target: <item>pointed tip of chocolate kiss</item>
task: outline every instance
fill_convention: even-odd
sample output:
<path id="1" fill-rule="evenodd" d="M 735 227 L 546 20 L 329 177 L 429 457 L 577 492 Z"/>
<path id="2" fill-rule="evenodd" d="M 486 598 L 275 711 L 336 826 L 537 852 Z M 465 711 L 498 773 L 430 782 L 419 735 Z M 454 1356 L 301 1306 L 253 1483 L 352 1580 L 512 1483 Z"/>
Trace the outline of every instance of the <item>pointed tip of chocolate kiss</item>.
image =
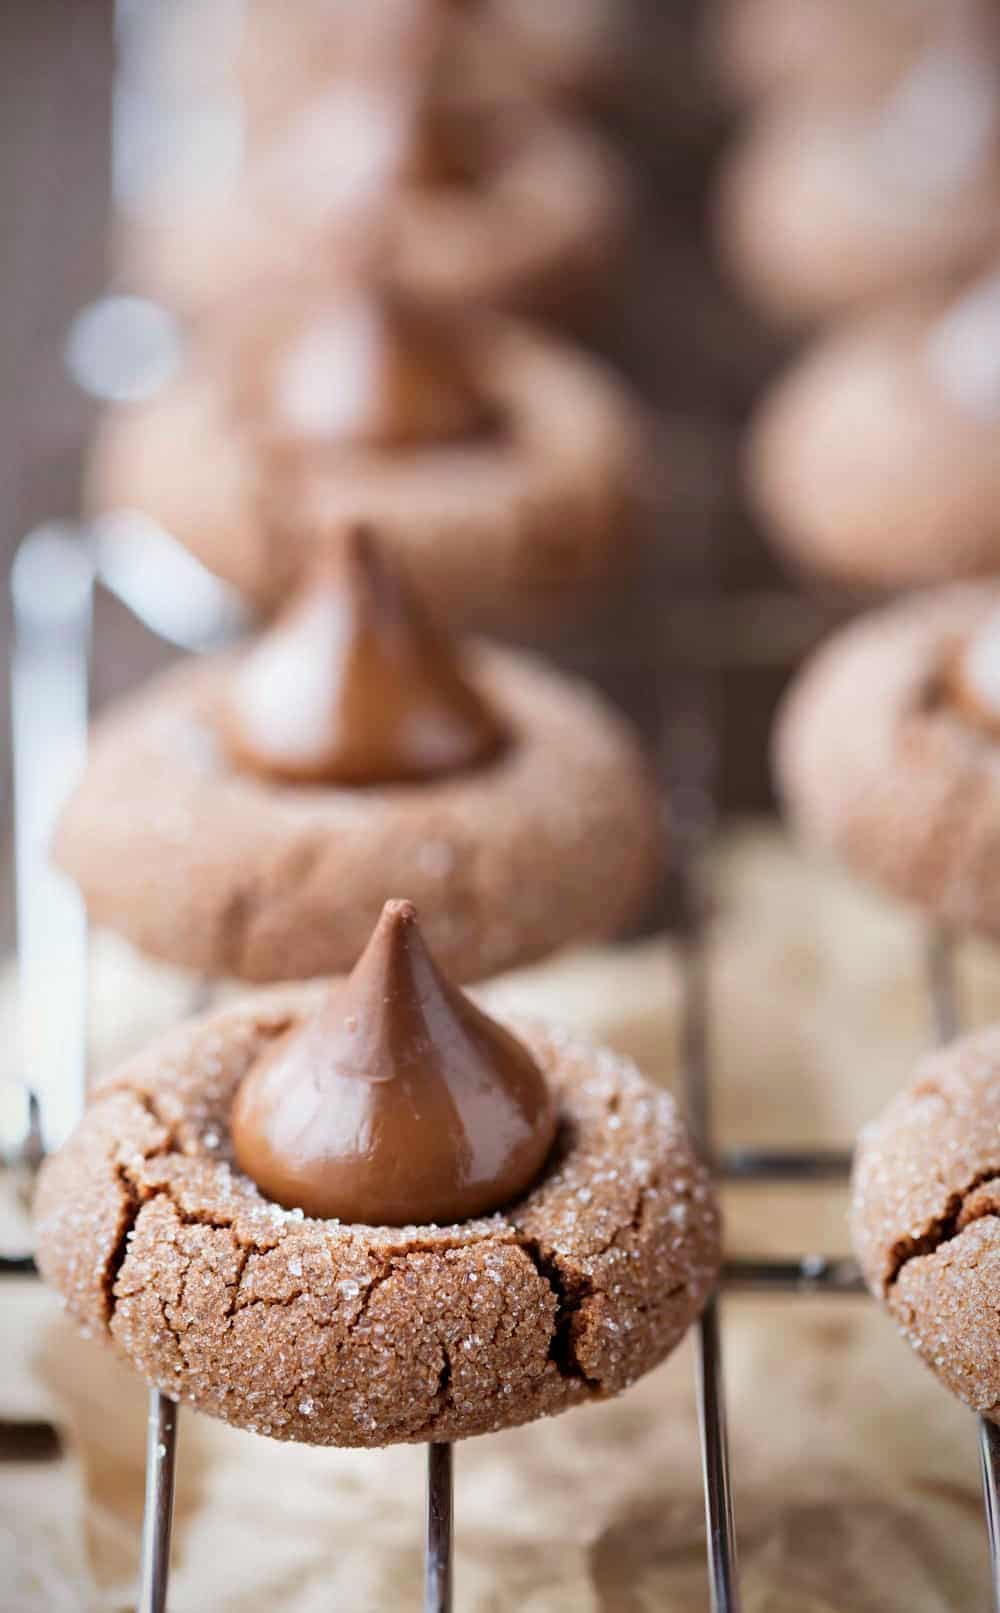
<path id="1" fill-rule="evenodd" d="M 379 924 L 395 929 L 405 925 L 413 925 L 417 923 L 418 916 L 416 907 L 411 900 L 400 898 L 391 898 L 385 902 L 379 920 Z"/>
<path id="2" fill-rule="evenodd" d="M 384 549 L 365 526 L 352 525 L 335 545 L 325 545 L 288 608 L 245 654 L 231 676 L 220 711 L 219 732 L 232 759 L 244 769 L 289 783 L 370 786 L 429 780 L 461 771 L 491 759 L 504 743 L 504 730 L 480 693 L 466 680 L 452 646 L 428 619 Z"/>
<path id="3" fill-rule="evenodd" d="M 266 364 L 260 395 L 272 436 L 287 447 L 303 450 L 387 453 L 471 437 L 487 428 L 492 412 L 481 374 L 480 347 L 464 321 L 423 306 L 377 272 L 360 286 L 345 285 L 336 296 L 317 301 L 294 319 Z"/>
<path id="4" fill-rule="evenodd" d="M 551 1149 L 556 1129 L 556 1107 L 543 1073 L 527 1046 L 480 1010 L 440 972 L 421 934 L 414 905 L 405 899 L 386 902 L 366 950 L 351 975 L 333 986 L 318 1010 L 264 1056 L 244 1078 L 233 1104 L 231 1127 L 237 1163 L 277 1203 L 317 1217 L 377 1225 L 447 1224 L 494 1212 L 524 1194 L 536 1180 Z"/>

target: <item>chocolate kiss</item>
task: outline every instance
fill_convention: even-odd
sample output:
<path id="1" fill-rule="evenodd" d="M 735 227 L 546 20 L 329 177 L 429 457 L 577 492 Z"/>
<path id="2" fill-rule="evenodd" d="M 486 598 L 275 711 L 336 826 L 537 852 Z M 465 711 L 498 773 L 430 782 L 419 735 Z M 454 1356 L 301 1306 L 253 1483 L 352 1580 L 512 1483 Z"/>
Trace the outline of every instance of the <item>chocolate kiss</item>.
<path id="1" fill-rule="evenodd" d="M 491 412 L 477 380 L 475 354 L 459 321 L 413 305 L 404 295 L 385 286 L 348 295 L 327 303 L 306 320 L 272 359 L 270 394 L 264 401 L 274 436 L 298 444 L 393 449 L 468 436 L 488 425 Z"/>
<path id="2" fill-rule="evenodd" d="M 987 731 L 995 738 L 1000 737 L 1000 610 L 990 615 L 983 625 L 952 654 L 946 665 L 944 675 L 944 694 L 964 719 Z"/>
<path id="3" fill-rule="evenodd" d="M 480 107 L 455 92 L 466 84 L 469 65 L 463 34 L 478 7 L 468 4 L 439 4 L 426 42 L 429 48 L 421 69 L 401 98 L 406 120 L 401 127 L 401 160 L 396 177 L 405 184 L 421 187 L 451 186 L 474 187 L 482 177 L 486 164 L 485 142 L 486 122 Z"/>
<path id="4" fill-rule="evenodd" d="M 231 1132 L 238 1165 L 270 1199 L 311 1216 L 372 1225 L 446 1224 L 493 1212 L 522 1195 L 539 1176 L 556 1134 L 556 1110 L 545 1078 L 528 1050 L 441 975 L 423 940 L 412 903 L 388 901 L 366 950 L 349 978 L 335 984 L 317 1014 L 283 1038 L 247 1074 L 237 1092 L 231 1113 Z"/>
<path id="5" fill-rule="evenodd" d="M 336 548 L 324 549 L 315 568 L 286 611 L 243 657 L 231 677 L 219 721 L 221 737 L 237 765 L 286 781 L 364 786 L 433 778 L 473 766 L 495 754 L 503 742 L 503 730 L 480 695 L 465 681 L 451 647 L 431 625 L 364 530 L 355 527 Z"/>
<path id="6" fill-rule="evenodd" d="M 444 186 L 471 188 L 477 184 L 485 167 L 483 119 L 472 109 L 450 105 L 444 96 L 432 91 L 421 99 L 415 110 L 409 132 L 409 151 L 402 170 L 402 177 L 405 182 L 418 188 Z"/>

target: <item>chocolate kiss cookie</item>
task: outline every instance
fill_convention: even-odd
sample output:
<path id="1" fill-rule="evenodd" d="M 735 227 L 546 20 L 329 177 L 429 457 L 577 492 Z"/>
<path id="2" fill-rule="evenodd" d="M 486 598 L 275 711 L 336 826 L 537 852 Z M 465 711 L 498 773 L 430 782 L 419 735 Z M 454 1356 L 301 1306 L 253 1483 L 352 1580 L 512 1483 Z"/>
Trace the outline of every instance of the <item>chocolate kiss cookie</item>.
<path id="1" fill-rule="evenodd" d="M 1000 935 L 1000 721 L 997 715 L 1000 593 L 994 585 L 964 585 L 912 598 L 862 618 L 833 637 L 805 667 L 779 714 L 775 746 L 778 784 L 791 816 L 807 839 L 841 857 L 858 872 L 921 907 L 948 926 Z"/>
<path id="2" fill-rule="evenodd" d="M 660 810 L 633 735 L 594 693 L 520 654 L 474 645 L 462 661 L 420 614 L 369 540 L 354 531 L 340 554 L 322 565 L 277 623 L 244 651 L 175 668 L 108 712 L 96 726 L 89 763 L 56 831 L 55 857 L 81 887 L 92 919 L 124 934 L 141 950 L 196 971 L 263 981 L 339 972 L 356 962 L 385 899 L 405 887 L 419 903 L 434 950 L 456 978 L 473 979 L 586 937 L 611 933 L 639 913 L 659 869 Z"/>
<path id="3" fill-rule="evenodd" d="M 628 1061 L 551 1029 L 495 1024 L 443 980 L 421 942 L 409 903 L 392 903 L 351 982 L 271 990 L 179 1029 L 98 1085 L 77 1133 L 42 1169 L 36 1204 L 38 1263 L 81 1327 L 107 1336 L 149 1383 L 231 1423 L 279 1438 L 354 1446 L 462 1438 L 513 1425 L 619 1392 L 668 1354 L 702 1307 L 719 1271 L 719 1222 L 712 1194 L 671 1098 L 647 1085 Z M 479 1217 L 446 1224 L 394 1222 L 443 1200 Z M 394 1225 L 363 1224 L 345 1211 L 390 1209 Z"/>
<path id="4" fill-rule="evenodd" d="M 153 401 L 114 409 L 97 438 L 86 495 L 93 511 L 138 509 L 180 539 L 207 565 L 266 609 L 284 597 L 319 542 L 346 519 L 372 521 L 437 613 L 466 621 L 516 624 L 538 611 L 569 611 L 628 555 L 633 545 L 644 436 L 637 411 L 623 386 L 596 361 L 521 326 L 481 320 L 472 328 L 454 317 L 444 322 L 388 290 L 365 295 L 282 298 L 255 306 L 255 320 L 220 337 Z"/>
<path id="5" fill-rule="evenodd" d="M 145 289 L 208 323 L 223 309 L 286 283 L 327 282 L 339 276 L 344 252 L 374 216 L 379 219 L 383 268 L 406 290 L 447 310 L 472 305 L 572 318 L 592 303 L 620 252 L 629 210 L 630 182 L 626 166 L 602 137 L 583 124 L 525 103 L 509 109 L 459 105 L 459 133 L 441 141 L 427 126 L 452 111 L 423 79 L 407 84 L 338 80 L 307 101 L 247 164 L 232 190 L 225 196 L 169 198 L 152 208 L 123 244 L 128 271 Z M 465 173 L 465 155 L 474 148 L 480 155 Z"/>
<path id="6" fill-rule="evenodd" d="M 916 1351 L 951 1390 L 980 1414 L 1000 1423 L 1000 1030 L 994 1027 L 969 1036 L 923 1060 L 912 1083 L 860 1137 L 853 1175 L 852 1226 L 855 1246 L 868 1284 Z"/>
<path id="7" fill-rule="evenodd" d="M 763 401 L 751 430 L 749 462 L 750 487 L 767 530 L 797 563 L 848 582 L 892 586 L 994 571 L 1000 566 L 1000 271 L 994 270 L 958 294 L 918 298 L 836 328 L 794 365 Z"/>
<path id="8" fill-rule="evenodd" d="M 996 93 L 998 50 L 994 17 L 978 39 L 949 42 L 916 58 L 886 91 L 869 100 L 805 104 L 802 97 L 779 97 L 763 109 L 723 169 L 717 202 L 719 246 L 756 306 L 786 325 L 828 318 L 910 289 L 974 270 L 1000 246 L 1000 105 Z"/>
<path id="9" fill-rule="evenodd" d="M 293 109 L 337 79 L 356 77 L 371 79 L 413 67 L 437 12 L 448 12 L 443 6 L 403 7 L 352 0 L 333 11 L 324 0 L 298 0 L 293 12 L 265 0 L 250 0 L 236 69 L 251 132 L 274 129 Z M 605 98 L 622 83 L 627 28 L 616 0 L 560 0 L 559 8 L 541 12 L 531 0 L 480 0 L 470 5 L 450 7 L 449 28 L 455 33 L 453 86 L 492 100 L 515 97 L 577 102 Z"/>
<path id="10" fill-rule="evenodd" d="M 902 65 L 930 46 L 941 35 L 944 7 L 912 5 L 908 0 L 712 0 L 707 10 L 706 46 L 715 75 L 733 100 L 746 104 L 776 95 L 836 96 L 839 100 L 881 90 L 897 76 Z"/>

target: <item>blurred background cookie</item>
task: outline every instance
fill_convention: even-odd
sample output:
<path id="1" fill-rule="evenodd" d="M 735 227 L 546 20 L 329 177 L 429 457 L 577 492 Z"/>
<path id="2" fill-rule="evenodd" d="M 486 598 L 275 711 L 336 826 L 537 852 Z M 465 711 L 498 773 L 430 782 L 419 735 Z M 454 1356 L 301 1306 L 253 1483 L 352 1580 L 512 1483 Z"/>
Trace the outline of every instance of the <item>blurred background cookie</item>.
<path id="1" fill-rule="evenodd" d="M 151 519 L 264 610 L 280 604 L 321 542 L 347 522 L 373 523 L 428 606 L 443 618 L 509 628 L 568 617 L 610 577 L 632 571 L 647 510 L 647 429 L 638 403 L 609 367 L 525 324 L 429 308 L 393 288 L 359 279 L 325 290 L 294 290 L 255 300 L 190 348 L 186 365 L 149 401 L 114 407 L 96 436 L 86 494 L 93 512 L 130 511 Z"/>
<path id="2" fill-rule="evenodd" d="M 985 275 L 965 285 L 914 295 L 838 325 L 806 349 L 762 398 L 750 426 L 747 461 L 750 493 L 768 534 L 800 568 L 847 583 L 893 587 L 1000 570 L 1000 274 L 993 266 Z"/>
<path id="3" fill-rule="evenodd" d="M 876 882 L 953 931 L 1000 935 L 1000 775 L 996 768 L 1000 735 L 1000 641 L 997 584 L 991 582 L 922 593 L 860 618 L 828 640 L 794 680 L 778 719 L 775 737 L 776 778 L 789 818 L 808 843 L 843 860 L 855 873 Z"/>
<path id="4" fill-rule="evenodd" d="M 126 936 L 139 950 L 193 972 L 261 981 L 304 979 L 353 967 L 385 901 L 405 888 L 421 908 L 430 944 L 455 978 L 477 979 L 584 938 L 613 933 L 638 918 L 655 893 L 663 830 L 657 796 L 632 729 L 595 692 L 520 652 L 475 645 L 455 649 L 424 617 L 376 544 L 365 532 L 349 531 L 269 630 L 235 653 L 204 657 L 173 668 L 101 715 L 83 777 L 61 817 L 54 848 L 59 864 L 79 885 L 93 921 Z"/>
<path id="5" fill-rule="evenodd" d="M 974 269 L 1000 242 L 1000 110 L 997 105 L 998 39 L 996 18 L 986 11 L 973 16 L 964 8 L 943 18 L 940 35 L 878 89 L 855 84 L 840 97 L 781 97 L 762 106 L 722 167 L 717 197 L 718 240 L 724 259 L 752 304 L 777 322 L 792 326 L 838 314 L 911 284 Z"/>

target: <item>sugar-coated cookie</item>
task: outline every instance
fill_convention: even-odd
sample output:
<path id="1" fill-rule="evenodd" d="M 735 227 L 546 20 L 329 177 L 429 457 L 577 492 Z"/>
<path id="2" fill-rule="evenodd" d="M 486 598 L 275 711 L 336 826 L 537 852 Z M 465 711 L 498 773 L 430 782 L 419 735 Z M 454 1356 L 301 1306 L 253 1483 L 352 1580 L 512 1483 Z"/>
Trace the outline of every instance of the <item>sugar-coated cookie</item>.
<path id="1" fill-rule="evenodd" d="M 1000 592 L 993 584 L 969 584 L 914 597 L 856 620 L 819 650 L 793 685 L 778 718 L 775 742 L 777 784 L 794 824 L 809 842 L 840 857 L 856 871 L 918 907 L 947 927 L 1000 936 Z"/>
<path id="2" fill-rule="evenodd" d="M 320 542 L 347 519 L 373 523 L 424 599 L 439 615 L 479 625 L 507 625 L 569 611 L 634 553 L 646 440 L 639 411 L 624 385 L 598 361 L 516 323 L 442 320 L 391 295 L 284 295 L 255 303 L 255 315 L 197 353 L 180 375 L 150 402 L 119 406 L 106 417 L 92 453 L 86 499 L 93 511 L 136 510 L 153 519 L 263 608 L 272 608 L 296 581 Z"/>
<path id="3" fill-rule="evenodd" d="M 633 733 L 597 694 L 520 653 L 472 645 L 462 657 L 418 609 L 374 542 L 352 530 L 274 624 L 242 650 L 174 668 L 104 714 L 96 726 L 89 762 L 56 830 L 55 856 L 81 888 L 92 919 L 125 935 L 141 950 L 192 970 L 265 982 L 335 973 L 354 965 L 385 900 L 404 889 L 420 906 L 433 949 L 456 979 L 473 979 L 591 936 L 611 934 L 640 913 L 660 867 L 661 809 Z"/>
<path id="4" fill-rule="evenodd" d="M 855 1246 L 869 1285 L 915 1350 L 948 1387 L 978 1413 L 1000 1423 L 1000 1031 L 993 1028 L 975 1033 L 923 1059 L 914 1079 L 860 1137 L 853 1174 L 852 1225 Z"/>
<path id="5" fill-rule="evenodd" d="M 107 1336 L 142 1376 L 172 1397 L 252 1431 L 317 1444 L 378 1446 L 400 1441 L 451 1440 L 515 1425 L 619 1392 L 666 1356 L 699 1312 L 718 1274 L 719 1216 L 704 1169 L 698 1164 L 672 1098 L 649 1087 L 627 1059 L 537 1026 L 514 1027 L 520 1042 L 552 1088 L 559 1127 L 556 1145 L 533 1186 L 497 1213 L 451 1225 L 374 1226 L 312 1216 L 269 1199 L 237 1168 L 229 1120 L 243 1081 L 322 1007 L 326 985 L 272 990 L 177 1030 L 98 1086 L 76 1134 L 43 1168 L 36 1206 L 39 1264 L 84 1330 Z"/>
<path id="6" fill-rule="evenodd" d="M 801 569 L 852 584 L 898 586 L 997 571 L 1000 566 L 1000 273 L 994 268 L 962 289 L 914 297 L 835 327 L 796 361 L 758 405 L 748 441 L 748 482 L 767 534 Z"/>

